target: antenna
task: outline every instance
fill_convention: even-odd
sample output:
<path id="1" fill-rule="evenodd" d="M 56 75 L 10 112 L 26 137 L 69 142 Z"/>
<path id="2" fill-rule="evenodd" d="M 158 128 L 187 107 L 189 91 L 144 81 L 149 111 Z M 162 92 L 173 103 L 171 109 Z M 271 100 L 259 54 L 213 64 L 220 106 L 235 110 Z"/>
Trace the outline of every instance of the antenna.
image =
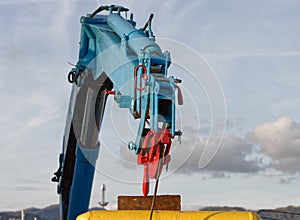
<path id="1" fill-rule="evenodd" d="M 21 211 L 21 220 L 25 220 L 25 213 L 23 209 Z"/>
<path id="2" fill-rule="evenodd" d="M 104 207 L 108 205 L 108 202 L 105 202 L 105 192 L 106 188 L 105 184 L 101 184 L 102 199 L 101 202 L 97 203 L 104 209 Z"/>

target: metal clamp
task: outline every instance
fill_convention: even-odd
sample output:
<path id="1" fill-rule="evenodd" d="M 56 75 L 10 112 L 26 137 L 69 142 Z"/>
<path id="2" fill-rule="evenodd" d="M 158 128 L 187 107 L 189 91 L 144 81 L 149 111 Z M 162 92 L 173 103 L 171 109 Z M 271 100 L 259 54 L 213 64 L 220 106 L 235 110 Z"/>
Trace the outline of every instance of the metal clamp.
<path id="1" fill-rule="evenodd" d="M 128 144 L 128 149 L 132 151 L 132 150 L 136 150 L 137 148 L 136 144 L 132 141 L 131 140 Z"/>

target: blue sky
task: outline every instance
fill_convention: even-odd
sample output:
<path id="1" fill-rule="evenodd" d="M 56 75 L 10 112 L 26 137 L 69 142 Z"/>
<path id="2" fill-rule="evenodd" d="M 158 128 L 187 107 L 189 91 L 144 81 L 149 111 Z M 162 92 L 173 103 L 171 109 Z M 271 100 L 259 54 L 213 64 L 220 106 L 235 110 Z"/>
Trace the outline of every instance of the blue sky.
<path id="1" fill-rule="evenodd" d="M 134 13 L 138 28 L 142 26 L 152 11 L 155 15 L 153 29 L 164 50 L 169 50 L 174 59 L 173 74 L 185 79 L 182 85 L 185 98 L 185 106 L 178 110 L 180 117 L 179 124 L 184 133 L 182 144 L 175 143 L 170 172 L 163 175 L 159 190 L 161 194 L 181 194 L 183 206 L 232 205 L 243 206 L 249 208 L 269 208 L 288 205 L 299 205 L 300 118 L 299 114 L 300 104 L 299 96 L 300 90 L 300 48 L 299 1 L 261 0 L 243 1 L 232 0 L 175 1 L 133 1 L 127 2 L 119 1 L 21 0 L 0 0 L 1 27 L 0 44 L 0 97 L 2 102 L 0 110 L 0 126 L 2 146 L 0 150 L 1 193 L 0 210 L 14 210 L 32 206 L 43 207 L 57 202 L 56 187 L 50 180 L 52 173 L 57 167 L 57 157 L 61 149 L 61 143 L 69 96 L 71 88 L 66 79 L 66 75 L 71 67 L 67 62 L 76 63 L 80 29 L 79 18 L 97 8 L 99 4 L 119 4 L 128 7 Z M 133 164 L 134 156 L 126 147 L 126 143 L 134 137 L 136 124 L 131 121 L 127 111 L 118 109 L 110 98 L 101 134 L 99 139 L 102 147 L 100 153 L 91 204 L 95 207 L 100 199 L 100 183 L 107 183 L 107 198 L 113 208 L 118 195 L 141 194 L 140 180 L 142 176 L 142 168 Z M 200 82 L 202 86 L 193 82 L 193 74 L 198 79 L 204 79 L 210 74 L 218 79 L 215 85 L 220 84 L 225 97 L 227 126 L 221 146 L 211 163 L 202 169 L 198 168 L 200 156 L 208 139 L 208 131 L 211 126 L 209 101 L 205 98 L 205 91 L 209 91 L 207 81 Z M 191 53 L 181 57 L 178 53 L 186 49 Z M 198 73 L 193 65 L 200 66 Z M 189 66 L 180 66 L 186 62 Z"/>

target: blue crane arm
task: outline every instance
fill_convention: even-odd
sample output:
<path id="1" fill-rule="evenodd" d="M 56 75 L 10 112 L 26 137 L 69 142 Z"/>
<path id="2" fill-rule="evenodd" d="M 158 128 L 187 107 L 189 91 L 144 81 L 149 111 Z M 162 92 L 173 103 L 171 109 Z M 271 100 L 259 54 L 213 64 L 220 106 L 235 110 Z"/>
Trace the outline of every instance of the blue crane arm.
<path id="1" fill-rule="evenodd" d="M 168 75 L 168 69 L 171 63 L 169 52 L 162 52 L 153 35 L 151 28 L 152 15 L 144 29 L 136 29 L 132 14 L 129 19 L 120 16 L 122 12 L 128 12 L 125 7 L 113 6 L 102 6 L 92 14 L 81 18 L 81 36 L 78 62 L 68 75 L 69 82 L 73 83 L 63 140 L 63 148 L 60 157 L 60 166 L 52 180 L 58 183 L 58 192 L 60 199 L 61 220 L 75 220 L 78 215 L 87 211 L 88 209 L 96 162 L 100 147 L 98 137 L 102 122 L 107 96 L 112 93 L 120 108 L 128 108 L 135 119 L 140 119 L 136 140 L 128 142 L 128 148 L 137 154 L 139 164 L 144 165 L 145 175 L 144 173 L 143 193 L 147 196 L 149 178 L 157 178 L 162 170 L 158 164 L 164 158 L 163 164 L 167 164 L 170 160 L 169 152 L 172 138 L 176 135 L 181 135 L 181 131 L 175 131 L 175 91 L 178 87 L 180 80 Z M 110 11 L 105 15 L 97 15 L 104 10 Z"/>

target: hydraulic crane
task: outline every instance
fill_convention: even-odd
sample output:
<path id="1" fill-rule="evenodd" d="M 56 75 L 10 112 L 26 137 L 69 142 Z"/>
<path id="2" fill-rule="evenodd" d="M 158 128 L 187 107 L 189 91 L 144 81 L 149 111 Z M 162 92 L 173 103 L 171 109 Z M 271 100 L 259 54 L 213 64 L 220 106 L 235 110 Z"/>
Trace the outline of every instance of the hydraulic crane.
<path id="1" fill-rule="evenodd" d="M 129 109 L 134 119 L 139 119 L 139 124 L 135 141 L 128 141 L 128 148 L 137 154 L 137 163 L 144 166 L 144 172 L 142 188 L 143 195 L 147 197 L 149 190 L 149 179 L 156 179 L 154 195 L 156 194 L 158 181 L 164 165 L 168 165 L 171 159 L 170 154 L 172 139 L 176 136 L 181 136 L 183 132 L 175 129 L 175 107 L 184 103 L 179 85 L 181 80 L 168 75 L 168 70 L 171 64 L 170 52 L 163 52 L 156 42 L 151 28 L 153 13 L 149 18 L 144 27 L 140 29 L 135 29 L 136 23 L 133 19 L 133 14 L 127 17 L 128 9 L 121 6 L 111 5 L 100 7 L 91 14 L 81 17 L 81 35 L 78 61 L 68 75 L 68 80 L 72 85 L 67 117 L 63 139 L 62 152 L 59 156 L 59 166 L 51 181 L 58 183 L 57 190 L 60 200 L 60 220 L 75 220 L 78 216 L 78 220 L 117 219 L 133 219 L 146 219 L 149 213 L 145 210 L 128 211 L 100 211 L 88 212 L 89 203 L 94 175 L 96 161 L 98 157 L 100 146 L 98 139 L 108 95 L 113 95 L 119 107 Z M 153 214 L 154 201 L 150 213 L 150 220 L 154 216 L 161 219 L 237 219 L 241 220 L 245 219 L 260 220 L 259 216 L 251 212 L 221 212 L 215 211 L 207 212 L 203 211 L 191 212 L 157 211 Z"/>
<path id="2" fill-rule="evenodd" d="M 182 135 L 181 131 L 175 129 L 175 104 L 183 104 L 181 92 L 178 85 L 181 80 L 168 75 L 168 69 L 171 63 L 170 52 L 163 52 L 155 40 L 151 27 L 153 14 L 151 14 L 145 26 L 140 29 L 135 29 L 136 23 L 133 19 L 133 14 L 127 17 L 128 8 L 112 5 L 99 7 L 94 13 L 81 17 L 81 36 L 78 62 L 68 75 L 68 81 L 73 84 L 70 99 L 63 141 L 62 152 L 59 157 L 59 167 L 51 181 L 58 182 L 57 191 L 60 197 L 61 220 L 75 220 L 78 215 L 88 211 L 90 197 L 96 162 L 98 156 L 100 145 L 98 137 L 102 122 L 107 96 L 112 95 L 120 108 L 127 108 L 135 119 L 140 120 L 135 141 L 128 142 L 128 148 L 137 154 L 137 163 L 144 166 L 144 173 L 142 190 L 145 197 L 149 190 L 149 179 L 158 179 L 164 166 L 170 162 L 170 151 L 172 138 Z"/>

